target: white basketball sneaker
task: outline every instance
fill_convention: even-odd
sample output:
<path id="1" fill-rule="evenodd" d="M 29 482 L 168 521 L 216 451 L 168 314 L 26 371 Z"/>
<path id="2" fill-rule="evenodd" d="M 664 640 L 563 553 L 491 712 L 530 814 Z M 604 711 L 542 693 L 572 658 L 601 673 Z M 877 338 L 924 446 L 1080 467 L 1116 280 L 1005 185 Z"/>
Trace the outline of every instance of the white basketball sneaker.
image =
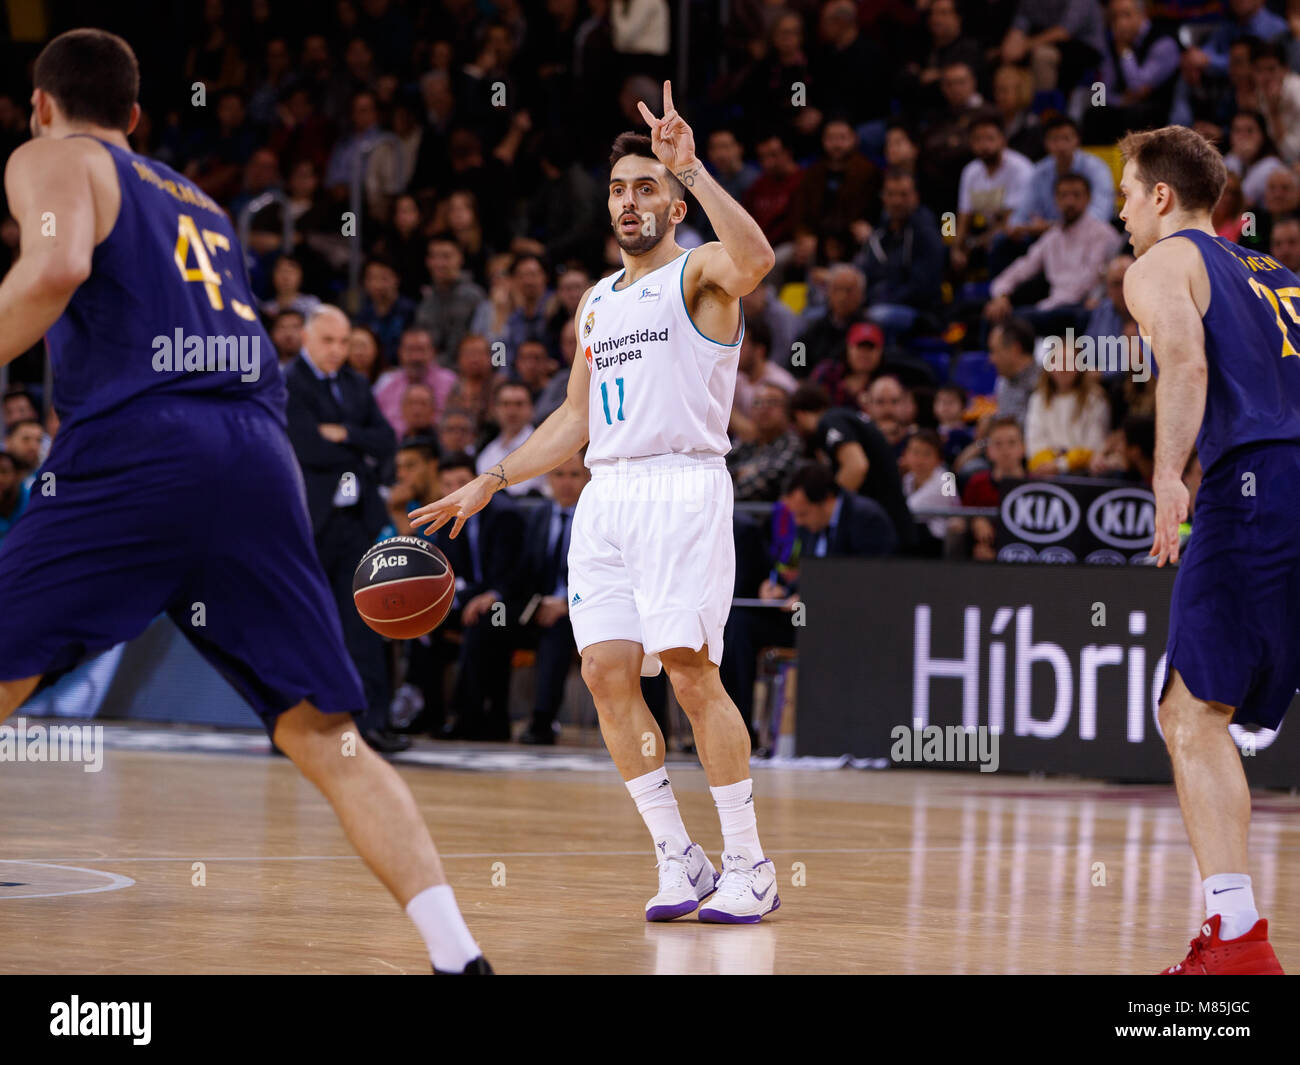
<path id="1" fill-rule="evenodd" d="M 765 915 L 779 908 L 780 902 L 776 889 L 775 867 L 770 858 L 751 864 L 748 856 L 723 853 L 723 871 L 718 882 L 716 893 L 708 905 L 701 908 L 698 915 L 699 921 L 715 923 L 757 923 Z"/>
<path id="2" fill-rule="evenodd" d="M 669 840 L 660 840 L 655 844 L 661 858 L 658 863 L 659 891 L 646 905 L 646 921 L 670 921 L 695 911 L 701 901 L 714 893 L 718 875 L 700 845 L 692 843 L 680 854 L 669 853 Z"/>

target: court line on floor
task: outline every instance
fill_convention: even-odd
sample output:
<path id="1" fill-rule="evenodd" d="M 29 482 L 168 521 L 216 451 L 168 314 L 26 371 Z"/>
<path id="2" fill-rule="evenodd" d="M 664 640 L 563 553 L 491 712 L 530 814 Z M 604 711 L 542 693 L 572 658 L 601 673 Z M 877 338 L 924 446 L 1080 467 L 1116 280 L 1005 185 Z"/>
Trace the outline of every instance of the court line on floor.
<path id="1" fill-rule="evenodd" d="M 100 861 L 102 859 L 62 859 L 52 860 L 30 859 L 0 859 L 0 864 L 18 864 L 83 873 L 108 878 L 108 883 L 100 886 L 64 891 L 18 895 L 10 895 L 0 894 L 0 901 L 36 898 L 50 898 L 120 890 L 134 885 L 137 881 L 123 875 L 99 870 L 67 865 L 55 864 L 56 861 L 86 860 Z"/>

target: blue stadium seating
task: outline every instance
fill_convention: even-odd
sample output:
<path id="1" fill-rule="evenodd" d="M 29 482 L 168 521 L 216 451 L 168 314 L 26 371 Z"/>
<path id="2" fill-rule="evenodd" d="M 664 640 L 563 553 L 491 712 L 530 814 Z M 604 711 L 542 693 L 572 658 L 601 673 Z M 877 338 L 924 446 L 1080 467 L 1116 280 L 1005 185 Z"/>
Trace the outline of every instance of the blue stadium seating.
<path id="1" fill-rule="evenodd" d="M 953 381 L 967 390 L 970 395 L 989 395 L 993 393 L 997 377 L 997 373 L 985 351 L 963 352 L 959 357 L 952 376 Z"/>

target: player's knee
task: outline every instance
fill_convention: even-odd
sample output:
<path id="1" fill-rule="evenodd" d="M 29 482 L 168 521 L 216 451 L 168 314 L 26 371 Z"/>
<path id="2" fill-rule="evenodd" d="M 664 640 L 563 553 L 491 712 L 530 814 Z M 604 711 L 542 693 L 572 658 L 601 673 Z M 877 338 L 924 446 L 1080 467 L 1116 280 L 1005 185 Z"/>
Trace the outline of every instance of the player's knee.
<path id="1" fill-rule="evenodd" d="M 1231 710 L 1216 703 L 1208 703 L 1198 699 L 1176 678 L 1158 707 L 1157 718 L 1167 747 L 1172 750 L 1207 731 L 1216 731 L 1225 728 L 1231 719 Z"/>
<path id="2" fill-rule="evenodd" d="M 600 651 L 590 651 L 582 657 L 581 675 L 599 709 L 616 705 L 631 697 L 634 690 L 639 692 L 639 661 L 633 669 L 622 656 L 610 655 Z"/>
<path id="3" fill-rule="evenodd" d="M 717 668 L 710 663 L 670 664 L 666 661 L 665 665 L 678 702 L 688 717 L 693 720 L 696 715 L 706 710 L 715 700 L 721 689 Z"/>
<path id="4" fill-rule="evenodd" d="M 305 702 L 281 715 L 274 730 L 273 741 L 298 767 L 310 775 L 324 770 L 336 759 L 355 753 L 364 743 L 354 722 L 349 714 L 326 714 Z"/>

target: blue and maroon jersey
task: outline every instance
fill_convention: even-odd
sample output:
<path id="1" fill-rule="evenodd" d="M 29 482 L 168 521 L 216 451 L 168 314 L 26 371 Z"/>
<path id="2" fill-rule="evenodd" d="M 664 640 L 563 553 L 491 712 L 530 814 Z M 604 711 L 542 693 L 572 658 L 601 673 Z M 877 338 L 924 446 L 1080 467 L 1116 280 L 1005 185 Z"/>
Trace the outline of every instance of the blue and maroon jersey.
<path id="1" fill-rule="evenodd" d="M 54 403 L 64 429 L 120 411 L 142 397 L 219 398 L 258 404 L 283 424 L 285 392 L 274 349 L 258 316 L 242 254 L 229 218 L 216 202 L 168 166 L 100 140 L 115 162 L 121 194 L 120 210 L 112 232 L 95 248 L 91 275 L 77 289 L 63 315 L 46 334 L 54 372 Z"/>

